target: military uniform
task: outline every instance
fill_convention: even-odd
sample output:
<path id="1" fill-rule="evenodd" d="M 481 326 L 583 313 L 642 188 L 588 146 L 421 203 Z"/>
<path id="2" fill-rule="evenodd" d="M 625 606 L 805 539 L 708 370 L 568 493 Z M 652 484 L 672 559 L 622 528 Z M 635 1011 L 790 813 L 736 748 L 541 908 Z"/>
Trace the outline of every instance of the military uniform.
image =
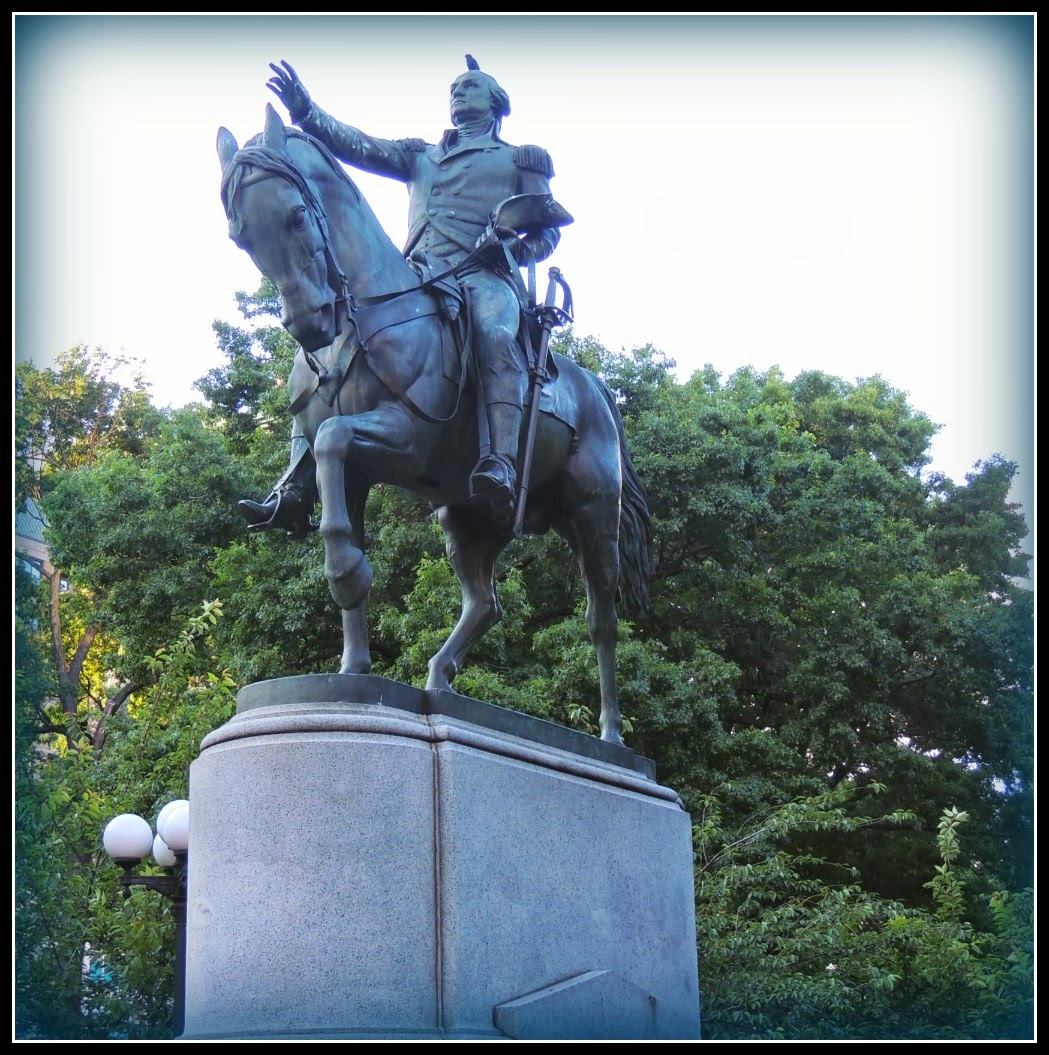
<path id="1" fill-rule="evenodd" d="M 495 132 L 460 141 L 457 130 L 449 130 L 435 146 L 418 139 L 380 140 L 339 122 L 312 103 L 308 114 L 299 123 L 302 129 L 321 141 L 341 160 L 362 170 L 406 182 L 409 192 L 409 232 L 404 255 L 420 248 L 452 267 L 468 255 L 485 229 L 495 205 L 514 195 L 550 193 L 549 180 L 553 174 L 549 153 L 537 146 L 514 147 L 502 141 Z M 538 261 L 547 258 L 557 246 L 560 233 L 556 227 L 525 235 L 523 240 Z"/>
<path id="2" fill-rule="evenodd" d="M 446 268 L 456 266 L 468 256 L 488 226 L 494 208 L 509 197 L 523 194 L 550 195 L 549 180 L 554 173 L 549 153 L 537 146 L 511 146 L 498 137 L 494 124 L 483 134 L 464 139 L 456 129 L 450 129 L 435 146 L 418 139 L 381 140 L 336 120 L 311 102 L 309 111 L 299 123 L 301 128 L 325 144 L 339 159 L 357 168 L 407 183 L 409 193 L 409 232 L 404 255 L 423 252 Z M 527 377 L 518 342 L 520 307 L 514 285 L 483 262 L 476 262 L 458 276 L 466 294 L 483 402 L 486 410 L 491 452 L 505 467 L 494 471 L 496 479 L 505 474 L 512 483 Z M 556 227 L 527 232 L 512 250 L 522 264 L 530 251 L 535 261 L 547 258 L 557 245 L 561 233 Z M 487 484 L 483 443 L 482 459 L 472 481 Z"/>

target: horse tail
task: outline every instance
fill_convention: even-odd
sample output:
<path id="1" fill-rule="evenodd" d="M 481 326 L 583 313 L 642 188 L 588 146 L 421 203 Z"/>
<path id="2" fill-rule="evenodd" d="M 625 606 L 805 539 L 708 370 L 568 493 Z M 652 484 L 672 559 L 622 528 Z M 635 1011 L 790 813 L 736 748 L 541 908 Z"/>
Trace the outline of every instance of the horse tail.
<path id="1" fill-rule="evenodd" d="M 621 489 L 619 539 L 620 574 L 619 581 L 619 597 L 623 615 L 628 618 L 640 619 L 647 613 L 648 602 L 652 523 L 644 491 L 628 450 L 622 419 L 613 394 L 601 379 L 593 375 L 598 387 L 608 406 L 615 423 L 619 440 L 621 471 Z"/>

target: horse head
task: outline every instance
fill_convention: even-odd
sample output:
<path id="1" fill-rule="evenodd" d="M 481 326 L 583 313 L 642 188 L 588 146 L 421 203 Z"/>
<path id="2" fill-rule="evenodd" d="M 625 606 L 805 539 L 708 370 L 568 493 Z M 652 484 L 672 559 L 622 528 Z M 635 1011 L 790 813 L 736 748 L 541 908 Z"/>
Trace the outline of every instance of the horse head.
<path id="1" fill-rule="evenodd" d="M 268 105 L 264 132 L 238 149 L 237 141 L 225 127 L 218 130 L 217 149 L 223 170 L 222 197 L 229 224 L 230 238 L 249 255 L 261 272 L 274 283 L 280 294 L 284 310 L 283 325 L 304 349 L 311 352 L 332 343 L 340 331 L 348 285 L 328 223 L 328 209 L 342 198 L 361 200 L 357 189 L 329 152 L 312 138 L 296 130 L 286 128 L 273 107 Z"/>

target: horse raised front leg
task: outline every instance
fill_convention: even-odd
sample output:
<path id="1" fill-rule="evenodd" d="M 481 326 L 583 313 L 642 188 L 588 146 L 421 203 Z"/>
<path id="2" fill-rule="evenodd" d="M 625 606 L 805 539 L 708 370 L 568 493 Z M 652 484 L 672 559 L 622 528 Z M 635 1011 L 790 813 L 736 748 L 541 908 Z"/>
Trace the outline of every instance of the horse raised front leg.
<path id="1" fill-rule="evenodd" d="M 495 582 L 495 566 L 499 554 L 508 542 L 509 536 L 494 531 L 491 519 L 478 511 L 459 507 L 443 507 L 437 516 L 445 533 L 447 554 L 460 585 L 463 599 L 461 614 L 455 629 L 438 652 L 429 662 L 428 689 L 447 689 L 469 651 L 502 617 L 502 609 L 498 599 Z"/>
<path id="2" fill-rule="evenodd" d="M 347 507 L 346 490 L 346 464 L 355 436 L 352 418 L 336 417 L 325 420 L 319 427 L 314 443 L 314 454 L 317 465 L 317 481 L 322 507 L 320 531 L 325 545 L 325 572 L 334 601 L 344 610 L 355 609 L 363 603 L 371 587 L 372 571 L 361 547 L 356 545 Z"/>

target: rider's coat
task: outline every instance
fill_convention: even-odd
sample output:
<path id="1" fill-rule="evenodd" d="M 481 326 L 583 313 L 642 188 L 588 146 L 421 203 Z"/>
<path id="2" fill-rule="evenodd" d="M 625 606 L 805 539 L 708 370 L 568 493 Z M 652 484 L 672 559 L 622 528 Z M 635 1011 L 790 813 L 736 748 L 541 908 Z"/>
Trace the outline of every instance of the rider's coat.
<path id="1" fill-rule="evenodd" d="M 502 200 L 520 194 L 550 194 L 549 179 L 554 174 L 549 153 L 537 146 L 514 147 L 501 140 L 492 128 L 487 134 L 460 142 L 457 130 L 448 130 L 436 146 L 419 139 L 382 140 L 339 122 L 313 103 L 301 127 L 326 145 L 341 160 L 363 170 L 406 182 L 409 192 L 409 233 L 404 253 L 422 249 L 452 267 L 469 254 L 488 223 L 492 211 Z M 526 234 L 524 240 L 538 261 L 546 258 L 555 248 L 561 235 L 557 227 Z"/>

